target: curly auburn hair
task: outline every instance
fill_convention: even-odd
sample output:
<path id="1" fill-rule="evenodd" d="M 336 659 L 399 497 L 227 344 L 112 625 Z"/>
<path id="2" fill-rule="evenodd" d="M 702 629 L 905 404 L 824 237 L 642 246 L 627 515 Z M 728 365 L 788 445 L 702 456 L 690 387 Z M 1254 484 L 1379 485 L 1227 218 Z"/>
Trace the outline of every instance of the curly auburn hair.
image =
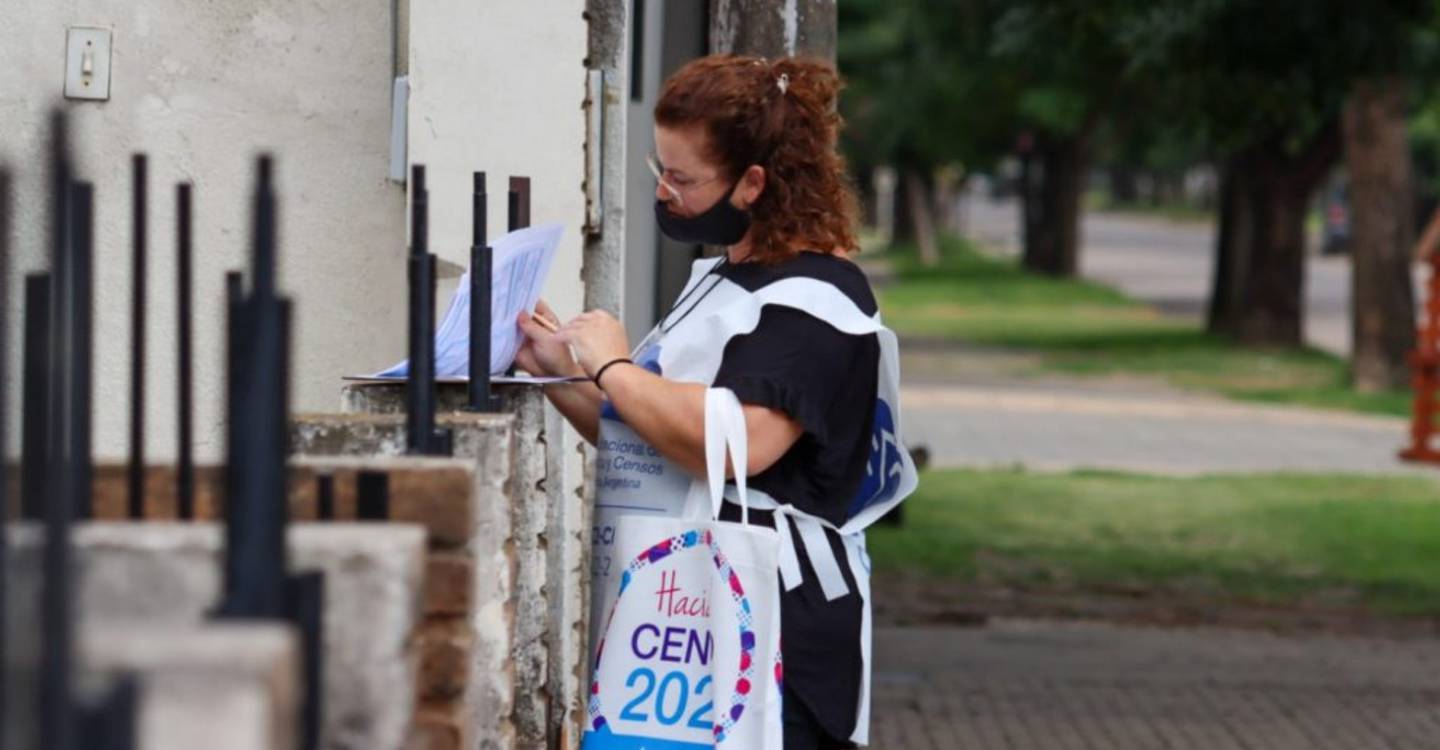
<path id="1" fill-rule="evenodd" d="M 702 127 L 706 136 L 706 156 L 734 181 L 752 164 L 765 168 L 765 189 L 750 208 L 752 255 L 758 262 L 772 264 L 792 257 L 807 248 L 829 253 L 858 251 L 855 227 L 858 213 L 856 197 L 849 184 L 846 166 L 835 145 L 842 122 L 835 103 L 842 84 L 834 66 L 821 60 L 788 57 L 771 60 L 751 56 L 713 55 L 690 61 L 666 81 L 654 111 L 656 125 L 671 128 Z"/>

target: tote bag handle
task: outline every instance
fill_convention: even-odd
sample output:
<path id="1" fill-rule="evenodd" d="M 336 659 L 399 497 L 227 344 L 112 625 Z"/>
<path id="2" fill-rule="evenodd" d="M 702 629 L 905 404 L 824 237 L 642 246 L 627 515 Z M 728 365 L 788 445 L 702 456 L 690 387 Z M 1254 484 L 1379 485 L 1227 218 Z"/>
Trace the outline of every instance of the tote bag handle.
<path id="1" fill-rule="evenodd" d="M 742 523 L 748 525 L 748 502 L 746 468 L 748 464 L 748 436 L 743 411 L 739 400 L 731 390 L 723 388 L 708 388 L 705 399 L 705 445 L 707 474 L 712 517 L 718 519 L 724 498 L 726 460 L 727 450 L 734 475 L 742 512 Z"/>

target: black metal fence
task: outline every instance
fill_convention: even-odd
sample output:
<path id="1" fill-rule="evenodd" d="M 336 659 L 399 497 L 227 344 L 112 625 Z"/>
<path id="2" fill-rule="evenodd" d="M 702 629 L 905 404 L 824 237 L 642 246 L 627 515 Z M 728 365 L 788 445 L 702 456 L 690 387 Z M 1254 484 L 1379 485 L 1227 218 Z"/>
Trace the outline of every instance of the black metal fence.
<path id="1" fill-rule="evenodd" d="M 74 522 L 92 516 L 92 326 L 95 189 L 75 176 L 64 114 L 53 114 L 49 160 L 49 270 L 28 273 L 24 278 L 19 518 L 44 527 L 38 636 L 42 645 L 37 669 L 12 675 L 7 647 L 16 633 L 0 628 L 0 727 L 31 723 L 33 732 L 0 731 L 0 750 L 6 750 L 7 738 L 31 737 L 46 750 L 130 750 L 135 747 L 137 682 L 122 674 L 100 695 L 77 691 L 75 653 L 76 612 L 71 538 Z M 239 272 L 227 272 L 226 439 L 223 594 L 213 613 L 216 618 L 290 621 L 300 632 L 303 665 L 301 747 L 317 748 L 321 737 L 323 581 L 321 573 L 290 573 L 287 561 L 287 434 L 292 306 L 276 287 L 278 205 L 272 158 L 263 155 L 256 161 L 249 288 Z M 412 454 L 450 454 L 451 432 L 437 428 L 434 363 L 435 257 L 428 249 L 428 196 L 423 165 L 414 166 L 411 180 L 410 304 L 407 445 Z M 149 173 L 147 156 L 135 154 L 132 164 L 132 354 L 126 507 L 131 518 L 145 519 L 145 318 L 148 307 Z M 193 186 L 179 183 L 176 193 L 177 408 L 177 516 L 195 518 L 195 478 L 193 454 Z M 485 173 L 475 173 L 472 192 L 471 315 L 468 409 L 498 411 L 490 386 L 491 250 L 486 239 Z M 7 299 L 12 262 L 13 184 L 9 170 L 0 165 L 0 394 L 6 393 Z M 383 520 L 389 516 L 388 476 L 382 472 L 360 472 L 358 518 Z M 12 523 L 6 460 L 0 460 L 0 508 L 7 533 L 0 533 L 0 624 L 7 623 L 7 542 Z M 529 178 L 511 177 L 508 194 L 509 229 L 529 226 Z M 6 715 L 14 690 L 38 695 L 36 716 Z M 321 476 L 319 490 L 319 517 L 334 518 L 334 477 Z M 0 398 L 0 458 L 6 454 L 6 398 Z"/>
<path id="2" fill-rule="evenodd" d="M 135 746 L 136 682 L 123 675 L 99 696 L 77 690 L 74 637 L 76 629 L 71 535 L 74 522 L 92 515 L 92 323 L 95 191 L 90 184 L 74 177 L 63 114 L 53 116 L 50 161 L 50 270 L 27 275 L 25 279 L 21 518 L 44 522 L 39 630 L 42 654 L 35 674 L 5 675 L 6 690 L 36 690 L 39 710 L 33 733 L 0 733 L 0 741 L 25 736 L 48 750 L 129 750 Z M 288 574 L 285 553 L 285 441 L 288 412 L 289 301 L 275 293 L 275 205 L 269 158 L 258 161 L 252 248 L 252 290 L 230 300 L 229 333 L 225 588 L 216 617 L 291 620 L 300 628 L 304 666 L 302 747 L 318 748 L 323 580 L 319 573 Z M 135 297 L 132 312 L 133 349 L 130 470 L 126 503 L 132 518 L 144 517 L 143 379 L 147 209 L 146 158 L 138 154 L 134 160 L 132 241 Z M 178 245 L 180 464 L 178 473 L 181 518 L 193 517 L 191 310 L 191 186 L 177 185 Z M 10 179 L 0 174 L 0 259 L 6 279 L 10 271 Z M 10 525 L 8 497 L 0 496 L 8 534 Z M 5 631 L 0 653 L 14 634 Z M 8 486 L 0 474 L 0 493 Z"/>

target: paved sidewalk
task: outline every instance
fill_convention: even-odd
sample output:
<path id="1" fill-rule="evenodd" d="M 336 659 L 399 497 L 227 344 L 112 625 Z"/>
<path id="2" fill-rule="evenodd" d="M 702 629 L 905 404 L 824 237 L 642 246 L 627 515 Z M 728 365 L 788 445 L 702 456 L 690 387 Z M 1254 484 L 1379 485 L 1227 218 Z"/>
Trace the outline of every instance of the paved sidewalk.
<path id="1" fill-rule="evenodd" d="M 1165 630 L 1097 624 L 998 620 L 983 628 L 880 628 L 876 634 L 872 747 L 884 750 L 1305 750 L 1432 749 L 1440 746 L 1440 640 L 1395 641 L 1324 636 L 1292 637 L 1224 630 Z"/>
<path id="2" fill-rule="evenodd" d="M 979 468 L 1012 467 L 1058 471 L 1087 468 L 1182 475 L 1223 472 L 1305 471 L 1416 474 L 1440 477 L 1435 468 L 1402 462 L 1396 454 L 1409 440 L 1409 422 L 1402 418 L 1236 401 L 1216 395 L 1176 388 L 1156 379 L 1131 376 L 1087 377 L 1039 373 L 1040 359 L 1035 355 L 966 345 L 902 341 L 902 418 L 907 444 L 926 447 L 936 468 Z"/>

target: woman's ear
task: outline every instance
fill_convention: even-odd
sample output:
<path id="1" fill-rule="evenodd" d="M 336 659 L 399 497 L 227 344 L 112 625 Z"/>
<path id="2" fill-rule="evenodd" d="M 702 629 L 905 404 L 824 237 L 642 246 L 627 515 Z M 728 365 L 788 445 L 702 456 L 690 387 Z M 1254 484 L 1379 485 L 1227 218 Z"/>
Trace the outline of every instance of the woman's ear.
<path id="1" fill-rule="evenodd" d="M 741 177 L 739 188 L 735 191 L 739 209 L 747 209 L 755 203 L 764 191 L 766 184 L 766 173 L 764 168 L 758 165 L 750 165 Z"/>

